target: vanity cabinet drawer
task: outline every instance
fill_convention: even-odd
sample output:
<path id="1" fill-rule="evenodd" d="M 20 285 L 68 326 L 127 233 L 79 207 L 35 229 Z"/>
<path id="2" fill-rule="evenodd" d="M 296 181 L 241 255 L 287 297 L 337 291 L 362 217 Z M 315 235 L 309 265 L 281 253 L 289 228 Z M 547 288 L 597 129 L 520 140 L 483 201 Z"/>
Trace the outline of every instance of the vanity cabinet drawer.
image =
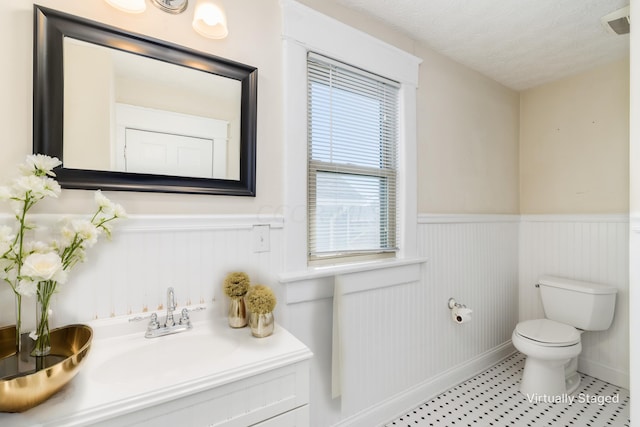
<path id="1" fill-rule="evenodd" d="M 251 427 L 296 427 L 309 426 L 310 422 L 309 406 L 305 404 L 305 406 L 297 408 L 291 411 L 260 423 L 256 424 Z"/>
<path id="2" fill-rule="evenodd" d="M 307 405 L 309 401 L 309 361 L 305 361 L 228 383 L 218 387 L 173 400 L 168 395 L 165 402 L 100 422 L 96 426 L 113 427 L 131 426 L 154 427 L 161 425 L 201 426 L 208 427 L 243 427 L 255 425 L 266 426 L 293 426 L 300 427 L 308 425 L 308 412 Z M 271 424 L 272 419 L 281 419 L 283 423 Z"/>

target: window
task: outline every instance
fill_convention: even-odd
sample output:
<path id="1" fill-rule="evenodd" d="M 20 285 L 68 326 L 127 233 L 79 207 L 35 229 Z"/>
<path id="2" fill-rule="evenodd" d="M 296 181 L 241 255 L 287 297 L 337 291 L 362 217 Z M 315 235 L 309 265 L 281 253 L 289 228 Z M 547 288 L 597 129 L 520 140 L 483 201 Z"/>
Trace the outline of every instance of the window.
<path id="1" fill-rule="evenodd" d="M 308 110 L 308 260 L 395 252 L 397 245 L 396 200 L 399 84 L 376 75 L 314 53 L 309 53 L 307 58 Z"/>

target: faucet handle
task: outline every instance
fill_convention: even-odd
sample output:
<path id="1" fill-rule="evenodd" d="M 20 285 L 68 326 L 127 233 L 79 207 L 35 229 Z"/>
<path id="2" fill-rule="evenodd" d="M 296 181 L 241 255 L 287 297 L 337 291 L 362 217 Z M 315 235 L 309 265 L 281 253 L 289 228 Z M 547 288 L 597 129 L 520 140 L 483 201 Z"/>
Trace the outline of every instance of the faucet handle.
<path id="1" fill-rule="evenodd" d="M 157 329 L 161 326 L 160 325 L 158 321 L 158 318 L 156 313 L 152 313 L 150 319 L 147 330 L 152 330 Z"/>
<path id="2" fill-rule="evenodd" d="M 183 308 L 181 312 L 181 317 L 179 320 L 179 324 L 182 325 L 190 325 L 190 319 L 188 314 L 188 310 L 187 308 Z"/>

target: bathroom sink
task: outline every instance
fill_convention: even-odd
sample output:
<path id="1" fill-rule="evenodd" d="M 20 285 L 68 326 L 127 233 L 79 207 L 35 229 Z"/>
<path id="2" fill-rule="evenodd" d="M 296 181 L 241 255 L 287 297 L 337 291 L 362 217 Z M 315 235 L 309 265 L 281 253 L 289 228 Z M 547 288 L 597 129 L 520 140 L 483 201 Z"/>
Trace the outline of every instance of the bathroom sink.
<path id="1" fill-rule="evenodd" d="M 211 319 L 192 321 L 193 328 L 178 333 L 152 338 L 145 338 L 144 323 L 123 326 L 132 327 L 134 331 L 94 340 L 93 360 L 86 374 L 95 386 L 134 391 L 154 386 L 161 387 L 169 383 L 178 383 L 201 377 L 203 373 L 203 366 L 223 369 L 244 341 L 244 335 L 250 335 L 249 331 L 236 331 L 226 327 L 215 326 Z M 101 329 L 96 327 L 96 333 L 99 338 Z"/>
<path id="2" fill-rule="evenodd" d="M 123 350 L 113 353 L 97 365 L 93 373 L 93 378 L 97 383 L 118 385 L 157 380 L 161 377 L 188 377 L 194 366 L 205 364 L 218 363 L 232 354 L 239 347 L 239 342 L 221 333 L 213 335 L 211 329 L 202 324 L 200 328 L 176 334 L 151 339 L 147 339 L 139 334 L 110 344 Z"/>
<path id="3" fill-rule="evenodd" d="M 265 338 L 254 338 L 248 328 L 230 329 L 226 315 L 217 315 L 208 305 L 204 310 L 194 305 L 190 311 L 192 329 L 178 333 L 152 338 L 145 338 L 150 312 L 92 321 L 89 326 L 94 330 L 91 351 L 78 375 L 65 387 L 38 406 L 20 414 L 0 414 L 0 425 L 13 425 L 19 427 L 64 425 L 68 426 L 152 424 L 147 417 L 151 414 L 164 420 L 178 408 L 183 408 L 184 414 L 205 419 L 215 418 L 215 422 L 197 423 L 203 425 L 215 425 L 236 416 L 242 417 L 242 422 L 231 421 L 233 425 L 252 425 L 261 420 L 275 415 L 272 409 L 299 405 L 300 401 L 292 397 L 292 387 L 307 375 L 307 361 L 312 355 L 308 348 L 287 331 L 277 325 L 272 335 Z M 183 425 L 184 420 L 177 415 L 172 424 Z M 272 400 L 254 399 L 250 396 L 273 396 Z M 245 390 L 253 388 L 259 391 L 245 396 Z M 258 411 L 246 411 L 250 402 Z M 285 376 L 271 376 L 276 371 Z"/>

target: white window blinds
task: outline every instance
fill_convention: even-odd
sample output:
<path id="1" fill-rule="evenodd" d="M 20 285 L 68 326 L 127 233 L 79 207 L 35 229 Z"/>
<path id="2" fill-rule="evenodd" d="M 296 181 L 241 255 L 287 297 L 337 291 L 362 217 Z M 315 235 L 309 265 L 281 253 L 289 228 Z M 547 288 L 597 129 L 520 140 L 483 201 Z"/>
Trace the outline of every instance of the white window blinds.
<path id="1" fill-rule="evenodd" d="M 396 198 L 398 119 L 398 83 L 313 53 L 309 53 L 307 62 L 308 78 L 308 236 L 310 260 L 396 251 Z"/>

